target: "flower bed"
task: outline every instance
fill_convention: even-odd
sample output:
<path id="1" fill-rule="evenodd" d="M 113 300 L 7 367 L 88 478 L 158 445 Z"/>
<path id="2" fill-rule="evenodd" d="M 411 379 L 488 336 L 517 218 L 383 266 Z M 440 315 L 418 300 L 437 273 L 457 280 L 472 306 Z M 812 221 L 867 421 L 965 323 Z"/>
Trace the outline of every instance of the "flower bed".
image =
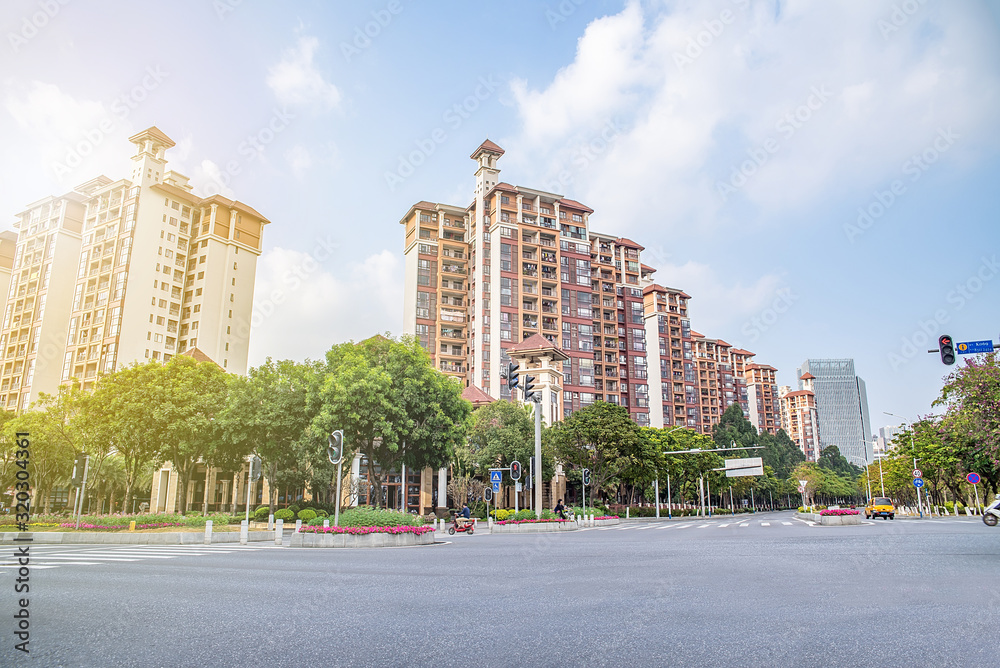
<path id="1" fill-rule="evenodd" d="M 555 523 L 570 522 L 570 520 L 560 519 L 553 519 L 544 518 L 540 519 L 507 520 L 495 521 L 493 525 L 512 525 L 519 524 L 542 523 Z"/>
<path id="2" fill-rule="evenodd" d="M 603 520 L 620 519 L 619 516 L 615 515 L 608 515 L 604 516 L 600 516 L 595 518 L 595 521 Z"/>
<path id="3" fill-rule="evenodd" d="M 291 535 L 290 547 L 321 548 L 405 547 L 420 545 L 429 545 L 434 543 L 434 528 L 430 526 L 414 526 L 326 527 L 308 526 Z"/>
<path id="4" fill-rule="evenodd" d="M 366 535 L 380 533 L 396 535 L 405 534 L 409 534 L 422 535 L 426 533 L 435 531 L 433 526 L 388 526 L 354 527 L 333 526 L 329 527 L 315 526 L 305 526 L 300 529 L 300 533 L 321 534 L 335 534 Z"/>
<path id="5" fill-rule="evenodd" d="M 122 525 L 118 524 L 110 525 L 100 525 L 80 522 L 79 529 L 84 530 L 120 531 L 129 529 L 129 525 Z M 185 526 L 185 524 L 177 522 L 154 522 L 156 523 L 136 524 L 135 529 L 152 529 L 175 526 Z M 63 523 L 58 525 L 60 528 L 73 529 L 77 528 L 76 521 Z"/>
<path id="6" fill-rule="evenodd" d="M 819 512 L 819 516 L 839 516 L 856 515 L 860 514 L 860 511 L 851 509 L 835 509 L 833 510 L 827 509 Z"/>

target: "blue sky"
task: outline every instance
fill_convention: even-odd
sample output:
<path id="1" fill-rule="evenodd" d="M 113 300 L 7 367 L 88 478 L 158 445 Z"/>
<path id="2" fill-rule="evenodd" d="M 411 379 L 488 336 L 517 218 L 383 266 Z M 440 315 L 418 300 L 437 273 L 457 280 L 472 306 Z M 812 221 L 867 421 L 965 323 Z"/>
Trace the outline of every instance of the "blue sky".
<path id="1" fill-rule="evenodd" d="M 659 283 L 688 291 L 694 329 L 751 350 L 779 370 L 779 383 L 795 385 L 794 369 L 807 357 L 853 357 L 867 385 L 873 428 L 898 422 L 881 411 L 912 417 L 930 412 L 946 369 L 928 350 L 944 332 L 959 341 L 998 338 L 1000 210 L 1000 9 L 984 1 L 822 2 L 504 2 L 482 7 L 468 3 L 267 3 L 233 0 L 146 3 L 17 0 L 0 7 L 0 142 L 0 210 L 5 228 L 28 203 L 101 175 L 125 177 L 132 133 L 154 124 L 178 142 L 168 154 L 172 168 L 191 177 L 199 194 L 224 193 L 254 206 L 271 220 L 259 269 L 251 365 L 270 357 L 318 357 L 334 342 L 402 329 L 402 214 L 419 199 L 465 205 L 473 198 L 472 150 L 488 137 L 506 149 L 500 178 L 515 184 L 555 191 L 594 207 L 591 228 L 642 242 Z"/>

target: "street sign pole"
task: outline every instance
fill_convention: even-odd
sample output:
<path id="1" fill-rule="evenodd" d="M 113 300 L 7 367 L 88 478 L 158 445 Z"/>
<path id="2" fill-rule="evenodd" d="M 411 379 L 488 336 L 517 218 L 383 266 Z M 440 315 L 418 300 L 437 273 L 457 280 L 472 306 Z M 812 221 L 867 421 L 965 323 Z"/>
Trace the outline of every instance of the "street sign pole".
<path id="1" fill-rule="evenodd" d="M 978 510 L 980 515 L 983 515 L 982 510 L 978 493 L 978 487 L 977 485 L 973 485 L 975 493 L 976 501 L 976 506 Z"/>
<path id="2" fill-rule="evenodd" d="M 672 519 L 672 501 L 670 477 L 668 472 L 667 479 L 668 506 L 668 518 Z"/>
<path id="3" fill-rule="evenodd" d="M 79 499 L 79 509 L 77 515 L 76 529 L 79 529 L 80 519 L 80 515 L 82 514 L 83 502 L 87 480 L 87 476 L 89 465 L 89 455 L 84 454 L 84 467 L 82 481 L 78 497 Z"/>
<path id="4" fill-rule="evenodd" d="M 658 475 L 654 482 L 654 486 L 656 498 L 656 518 L 659 519 L 660 517 L 660 502 L 658 482 Z"/>
<path id="5" fill-rule="evenodd" d="M 342 501 L 341 492 L 343 456 L 338 463 L 337 474 L 337 483 L 335 505 L 335 511 L 334 526 L 339 526 L 339 512 Z"/>

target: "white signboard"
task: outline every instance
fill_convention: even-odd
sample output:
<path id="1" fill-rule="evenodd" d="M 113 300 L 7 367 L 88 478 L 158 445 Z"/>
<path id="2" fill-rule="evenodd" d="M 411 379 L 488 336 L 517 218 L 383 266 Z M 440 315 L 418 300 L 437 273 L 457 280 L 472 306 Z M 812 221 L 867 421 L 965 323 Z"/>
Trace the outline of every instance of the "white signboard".
<path id="1" fill-rule="evenodd" d="M 762 458 L 756 457 L 754 458 L 737 458 L 725 460 L 726 477 L 763 476 L 763 467 Z"/>

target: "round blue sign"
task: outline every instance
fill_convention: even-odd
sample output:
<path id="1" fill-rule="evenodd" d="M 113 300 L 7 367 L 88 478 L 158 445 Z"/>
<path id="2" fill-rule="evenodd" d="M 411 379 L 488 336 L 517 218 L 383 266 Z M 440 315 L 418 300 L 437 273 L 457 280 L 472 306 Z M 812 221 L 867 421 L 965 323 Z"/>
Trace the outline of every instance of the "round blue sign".
<path id="1" fill-rule="evenodd" d="M 973 472 L 967 475 L 967 481 L 972 484 L 978 484 L 980 481 L 980 474 Z"/>
<path id="2" fill-rule="evenodd" d="M 918 488 L 921 488 L 924 484 L 924 483 L 923 479 L 919 478 L 913 480 L 913 485 Z"/>

